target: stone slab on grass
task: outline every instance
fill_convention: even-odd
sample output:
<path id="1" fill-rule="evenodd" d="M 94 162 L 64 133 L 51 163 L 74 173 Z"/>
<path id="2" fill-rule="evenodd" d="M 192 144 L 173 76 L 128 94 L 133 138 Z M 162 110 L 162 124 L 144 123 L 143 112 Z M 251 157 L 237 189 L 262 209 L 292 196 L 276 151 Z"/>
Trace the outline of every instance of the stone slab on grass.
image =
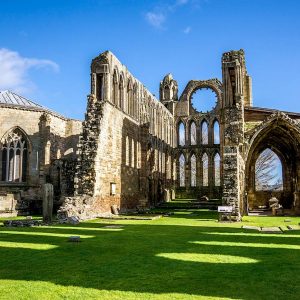
<path id="1" fill-rule="evenodd" d="M 287 226 L 288 230 L 300 230 L 300 226 L 298 225 L 289 225 Z"/>
<path id="2" fill-rule="evenodd" d="M 262 227 L 261 230 L 261 232 L 266 233 L 275 233 L 275 234 L 279 233 L 283 233 L 281 229 L 278 227 Z"/>
<path id="3" fill-rule="evenodd" d="M 243 224 L 242 229 L 248 230 L 252 230 L 261 231 L 261 228 L 257 226 L 252 226 L 244 225 Z"/>
<path id="4" fill-rule="evenodd" d="M 125 226 L 119 225 L 106 225 L 108 226 L 104 226 L 104 228 L 117 229 L 122 228 Z"/>

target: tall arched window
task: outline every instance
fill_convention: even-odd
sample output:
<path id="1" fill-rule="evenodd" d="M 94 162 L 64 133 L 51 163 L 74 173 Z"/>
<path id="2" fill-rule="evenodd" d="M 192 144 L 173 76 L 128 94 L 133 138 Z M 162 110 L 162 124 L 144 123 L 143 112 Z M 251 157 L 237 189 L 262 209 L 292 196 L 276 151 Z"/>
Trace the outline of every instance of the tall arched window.
<path id="1" fill-rule="evenodd" d="M 203 174 L 202 172 L 203 176 L 203 186 L 208 186 L 208 156 L 205 152 L 202 157 L 202 162 Z"/>
<path id="2" fill-rule="evenodd" d="M 196 145 L 197 143 L 197 133 L 196 126 L 195 122 L 191 122 L 190 129 L 190 137 L 191 145 Z"/>
<path id="3" fill-rule="evenodd" d="M 220 134 L 219 123 L 217 120 L 214 122 L 213 131 L 214 144 L 220 144 Z"/>
<path id="4" fill-rule="evenodd" d="M 183 123 L 181 121 L 178 126 L 178 143 L 180 146 L 184 146 L 185 144 L 185 127 Z"/>
<path id="5" fill-rule="evenodd" d="M 133 138 L 131 141 L 131 167 L 134 168 L 135 166 L 135 151 L 136 153 L 135 148 L 135 143 Z"/>
<path id="6" fill-rule="evenodd" d="M 13 182 L 25 182 L 26 180 L 27 165 L 28 153 L 28 144 L 27 139 L 21 130 L 15 129 L 6 136 L 2 141 L 2 181 Z"/>
<path id="7" fill-rule="evenodd" d="M 180 187 L 184 187 L 185 185 L 185 158 L 183 154 L 181 154 L 179 158 L 179 183 Z"/>
<path id="8" fill-rule="evenodd" d="M 271 149 L 267 148 L 260 154 L 256 161 L 255 166 L 255 189 L 258 191 L 274 191 L 283 190 L 282 166 L 280 158 Z"/>
<path id="9" fill-rule="evenodd" d="M 195 154 L 194 153 L 191 157 L 191 162 L 190 160 L 191 168 L 191 186 L 194 187 L 196 186 L 196 179 L 197 167 L 196 165 L 197 163 Z"/>
<path id="10" fill-rule="evenodd" d="M 114 70 L 113 78 L 112 89 L 112 103 L 116 105 L 118 104 L 118 77 L 117 72 L 118 71 Z"/>
<path id="11" fill-rule="evenodd" d="M 127 87 L 127 107 L 126 112 L 131 115 L 132 115 L 132 110 L 133 94 L 133 90 L 131 80 L 129 80 Z"/>
<path id="12" fill-rule="evenodd" d="M 217 152 L 214 157 L 214 180 L 215 186 L 219 186 L 221 185 L 220 176 L 220 156 Z"/>
<path id="13" fill-rule="evenodd" d="M 136 112 L 138 111 L 137 108 L 138 104 L 137 93 L 137 85 L 135 82 L 133 89 L 133 109 L 132 114 L 134 118 L 137 118 L 138 113 Z"/>
<path id="14" fill-rule="evenodd" d="M 201 124 L 201 143 L 204 145 L 208 144 L 208 125 L 207 121 L 203 121 Z"/>
<path id="15" fill-rule="evenodd" d="M 122 74 L 120 77 L 119 88 L 119 107 L 123 110 L 125 109 L 124 104 L 124 82 Z"/>
<path id="16" fill-rule="evenodd" d="M 127 135 L 125 140 L 126 142 L 125 149 L 126 147 L 125 160 L 125 165 L 128 166 L 129 166 L 130 162 L 129 164 L 130 154 L 130 150 L 129 139 Z"/>

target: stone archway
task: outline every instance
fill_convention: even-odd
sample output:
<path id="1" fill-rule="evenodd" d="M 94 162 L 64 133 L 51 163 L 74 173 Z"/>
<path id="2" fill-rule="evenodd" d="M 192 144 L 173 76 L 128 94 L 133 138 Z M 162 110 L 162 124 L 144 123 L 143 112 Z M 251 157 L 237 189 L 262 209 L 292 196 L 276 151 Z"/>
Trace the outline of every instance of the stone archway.
<path id="1" fill-rule="evenodd" d="M 299 192 L 300 188 L 299 184 L 300 166 L 299 144 L 300 138 L 300 129 L 296 123 L 285 115 L 281 114 L 277 114 L 272 116 L 265 122 L 257 128 L 251 139 L 247 156 L 245 173 L 247 202 L 246 204 L 250 210 L 262 206 L 268 206 L 268 200 L 273 196 L 279 199 L 281 205 L 286 209 L 291 209 L 296 210 L 299 205 Z M 279 191 L 257 191 L 255 187 L 255 163 L 259 155 L 267 148 L 271 149 L 280 159 L 282 166 L 283 189 Z"/>

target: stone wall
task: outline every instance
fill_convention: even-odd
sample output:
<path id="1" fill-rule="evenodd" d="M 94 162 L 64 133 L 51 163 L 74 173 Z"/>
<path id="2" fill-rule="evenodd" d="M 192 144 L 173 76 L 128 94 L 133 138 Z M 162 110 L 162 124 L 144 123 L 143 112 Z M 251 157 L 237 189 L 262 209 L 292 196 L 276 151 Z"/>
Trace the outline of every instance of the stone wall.
<path id="1" fill-rule="evenodd" d="M 27 154 L 27 169 L 26 180 L 22 182 L 11 182 L 3 181 L 2 174 L 2 162 L 0 165 L 0 172 L 2 181 L 0 181 L 0 192 L 2 195 L 0 198 L 0 210 L 5 210 L 8 202 L 14 197 L 13 207 L 10 210 L 20 214 L 37 213 L 41 213 L 42 202 L 41 185 L 46 182 L 57 182 L 56 189 L 57 201 L 64 191 L 61 187 L 61 181 L 63 181 L 63 167 L 56 165 L 54 169 L 52 165 L 57 160 L 63 161 L 67 160 L 70 161 L 76 159 L 76 154 L 78 139 L 82 126 L 80 121 L 72 120 L 63 117 L 53 112 L 38 108 L 9 105 L 0 104 L 0 133 L 1 143 L 0 160 L 2 160 L 2 146 L 7 135 L 17 130 L 23 133 L 28 145 Z M 56 170 L 51 172 L 51 168 Z"/>

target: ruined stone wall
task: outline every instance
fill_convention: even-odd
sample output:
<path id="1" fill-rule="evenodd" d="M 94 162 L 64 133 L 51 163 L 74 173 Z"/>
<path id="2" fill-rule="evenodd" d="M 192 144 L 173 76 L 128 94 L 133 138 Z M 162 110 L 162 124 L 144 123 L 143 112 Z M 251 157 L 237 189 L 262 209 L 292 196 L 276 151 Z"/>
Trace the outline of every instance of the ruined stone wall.
<path id="1" fill-rule="evenodd" d="M 136 79 L 130 74 L 126 67 L 121 64 L 111 52 L 105 52 L 91 62 L 91 94 L 88 98 L 87 112 L 83 124 L 83 130 L 78 147 L 79 155 L 75 179 L 75 190 L 76 200 L 73 204 L 72 199 L 60 210 L 68 213 L 73 205 L 78 205 L 80 197 L 82 198 L 82 212 L 88 209 L 90 214 L 94 215 L 98 213 L 109 212 L 114 204 L 121 209 L 131 209 L 141 205 L 151 205 L 149 198 L 153 199 L 153 203 L 157 203 L 162 196 L 164 188 L 172 185 L 171 171 L 165 172 L 171 168 L 172 163 L 171 159 L 174 136 L 173 131 L 173 119 L 171 113 Z M 87 208 L 84 202 L 89 197 L 91 205 Z M 85 215 L 75 209 L 79 215 Z"/>
<path id="2" fill-rule="evenodd" d="M 2 144 L 7 135 L 15 130 L 21 130 L 28 141 L 27 158 L 27 170 L 25 182 L 12 182 L 0 181 L 0 187 L 1 199 L 6 203 L 4 198 L 10 199 L 14 197 L 13 208 L 9 210 L 16 210 L 20 213 L 33 212 L 40 212 L 42 202 L 41 185 L 46 182 L 56 181 L 58 186 L 60 186 L 61 177 L 56 170 L 56 174 L 51 174 L 51 165 L 54 160 L 65 158 L 65 147 L 71 145 L 75 151 L 81 129 L 81 122 L 67 119 L 53 113 L 40 109 L 29 108 L 14 106 L 0 106 L 0 113 L 1 117 L 0 130 L 1 143 L 0 160 L 2 160 Z M 2 179 L 2 164 L 0 164 L 0 173 Z M 0 203 L 1 211 L 5 205 Z M 60 173 L 63 171 L 61 167 Z"/>

